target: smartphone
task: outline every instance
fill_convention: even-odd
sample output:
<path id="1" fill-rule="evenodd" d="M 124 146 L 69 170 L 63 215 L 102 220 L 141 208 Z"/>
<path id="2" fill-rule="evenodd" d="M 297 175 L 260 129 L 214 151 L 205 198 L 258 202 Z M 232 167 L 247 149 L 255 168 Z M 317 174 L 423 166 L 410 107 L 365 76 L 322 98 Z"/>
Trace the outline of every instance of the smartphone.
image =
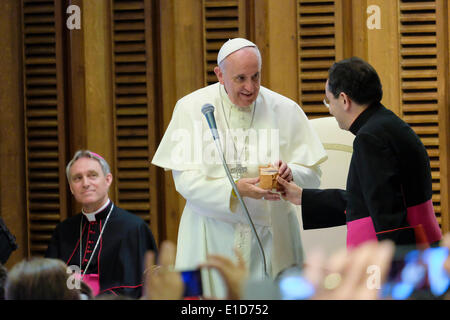
<path id="1" fill-rule="evenodd" d="M 184 285 L 184 297 L 199 297 L 203 295 L 203 291 L 200 268 L 195 270 L 181 271 L 181 274 Z"/>
<path id="2" fill-rule="evenodd" d="M 423 250 L 408 250 L 408 248 L 402 247 L 396 249 L 387 280 L 381 289 L 380 297 L 386 299 L 390 298 L 398 300 L 402 300 L 411 298 L 422 299 L 436 299 L 441 297 L 449 290 L 450 280 L 449 275 L 444 268 L 444 263 L 449 254 L 449 249 L 445 247 L 434 247 Z"/>

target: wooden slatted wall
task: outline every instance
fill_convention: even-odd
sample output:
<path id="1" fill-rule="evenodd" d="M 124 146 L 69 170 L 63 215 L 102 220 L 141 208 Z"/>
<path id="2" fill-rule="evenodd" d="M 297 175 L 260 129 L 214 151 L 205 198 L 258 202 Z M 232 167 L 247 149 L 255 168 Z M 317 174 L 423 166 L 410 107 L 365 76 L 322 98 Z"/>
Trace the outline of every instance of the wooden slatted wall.
<path id="1" fill-rule="evenodd" d="M 213 70 L 217 63 L 217 55 L 220 48 L 228 39 L 239 37 L 246 37 L 245 20 L 246 22 L 244 1 L 240 0 L 216 1 L 218 0 L 203 0 L 204 41 L 205 79 L 205 85 L 218 82 Z"/>
<path id="2" fill-rule="evenodd" d="M 341 23 L 337 22 L 339 9 L 335 1 L 327 1 L 321 0 L 315 1 L 299 0 L 297 3 L 298 48 L 299 70 L 298 68 L 299 84 L 299 103 L 302 108 L 310 119 L 329 115 L 328 109 L 323 104 L 325 85 L 328 75 L 328 70 L 335 61 L 339 59 L 342 55 L 339 51 L 337 40 L 339 33 L 338 27 Z"/>
<path id="3" fill-rule="evenodd" d="M 64 127 L 64 112 L 62 38 L 62 12 L 59 0 L 22 0 L 23 41 L 23 64 L 25 128 L 27 199 L 28 238 L 29 256 L 41 255 L 45 252 L 52 233 L 57 223 L 67 217 L 66 188 L 66 183 L 64 170 L 66 162 L 66 151 Z"/>
<path id="4" fill-rule="evenodd" d="M 139 216 L 152 224 L 156 223 L 157 215 L 157 204 L 156 190 L 157 186 L 154 181 L 156 173 L 150 168 L 150 162 L 155 150 L 155 128 L 151 125 L 157 123 L 155 118 L 153 87 L 153 67 L 151 17 L 151 1 L 147 0 L 134 1 L 124 0 L 112 0 L 112 39 L 114 99 L 114 127 L 116 168 L 115 166 L 116 188 L 116 201 L 119 206 Z M 156 238 L 157 229 L 152 228 Z"/>
<path id="5" fill-rule="evenodd" d="M 439 108 L 446 108 L 438 98 L 438 82 L 437 67 L 438 63 L 437 48 L 436 1 L 410 1 L 400 0 L 399 11 L 400 48 L 401 106 L 401 115 L 404 120 L 411 125 L 426 147 L 429 154 L 432 169 L 433 189 L 433 203 L 438 220 L 441 224 L 440 161 L 440 153 L 441 147 L 439 137 Z"/>

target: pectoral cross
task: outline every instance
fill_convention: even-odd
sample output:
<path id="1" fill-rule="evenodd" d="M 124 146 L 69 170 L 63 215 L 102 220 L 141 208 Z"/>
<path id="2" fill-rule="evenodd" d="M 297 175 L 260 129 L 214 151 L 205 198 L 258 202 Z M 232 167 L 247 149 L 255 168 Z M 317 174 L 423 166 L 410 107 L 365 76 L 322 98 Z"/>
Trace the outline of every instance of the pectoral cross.
<path id="1" fill-rule="evenodd" d="M 242 165 L 238 163 L 235 168 L 230 169 L 230 171 L 232 175 L 235 180 L 239 180 L 242 176 L 243 174 L 247 172 L 247 167 L 243 167 Z"/>

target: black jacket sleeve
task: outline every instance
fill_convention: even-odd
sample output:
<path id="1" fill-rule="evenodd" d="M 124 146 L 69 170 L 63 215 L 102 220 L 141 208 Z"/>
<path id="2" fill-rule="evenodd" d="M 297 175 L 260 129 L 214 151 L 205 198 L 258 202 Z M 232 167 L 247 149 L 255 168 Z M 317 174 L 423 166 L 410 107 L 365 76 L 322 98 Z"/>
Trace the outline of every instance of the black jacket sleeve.
<path id="1" fill-rule="evenodd" d="M 346 223 L 346 219 L 345 212 L 347 200 L 347 194 L 345 190 L 335 189 L 327 189 L 323 190 L 317 189 L 304 189 L 302 195 L 302 211 L 303 227 L 305 230 L 312 229 L 332 227 L 343 225 Z"/>

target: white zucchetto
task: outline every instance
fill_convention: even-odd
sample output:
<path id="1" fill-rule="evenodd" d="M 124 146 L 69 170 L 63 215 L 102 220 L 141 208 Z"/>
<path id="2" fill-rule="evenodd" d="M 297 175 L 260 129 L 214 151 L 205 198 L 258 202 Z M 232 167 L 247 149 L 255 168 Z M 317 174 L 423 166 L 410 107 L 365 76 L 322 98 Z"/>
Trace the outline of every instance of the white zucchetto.
<path id="1" fill-rule="evenodd" d="M 252 42 L 246 39 L 242 38 L 233 38 L 235 39 L 231 39 L 224 43 L 219 51 L 217 58 L 217 63 L 220 64 L 228 55 L 245 47 L 256 47 L 256 45 Z"/>

